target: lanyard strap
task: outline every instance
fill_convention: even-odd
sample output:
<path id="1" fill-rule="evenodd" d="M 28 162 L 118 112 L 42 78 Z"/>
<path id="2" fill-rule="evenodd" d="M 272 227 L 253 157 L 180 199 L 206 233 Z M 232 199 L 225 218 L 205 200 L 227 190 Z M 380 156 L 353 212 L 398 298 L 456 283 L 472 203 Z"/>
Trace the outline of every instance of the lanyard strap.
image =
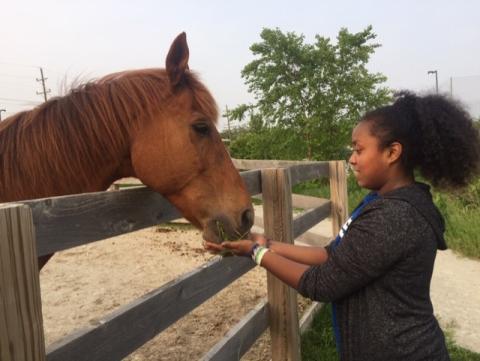
<path id="1" fill-rule="evenodd" d="M 331 249 L 335 249 L 340 243 L 347 231 L 352 222 L 359 216 L 367 204 L 380 197 L 377 193 L 371 193 L 366 196 L 354 210 L 349 218 L 340 229 L 339 233 L 335 239 Z M 334 332 L 336 344 L 337 351 L 340 356 L 341 344 L 341 336 L 337 316 L 337 307 L 335 302 L 332 302 L 332 321 Z"/>

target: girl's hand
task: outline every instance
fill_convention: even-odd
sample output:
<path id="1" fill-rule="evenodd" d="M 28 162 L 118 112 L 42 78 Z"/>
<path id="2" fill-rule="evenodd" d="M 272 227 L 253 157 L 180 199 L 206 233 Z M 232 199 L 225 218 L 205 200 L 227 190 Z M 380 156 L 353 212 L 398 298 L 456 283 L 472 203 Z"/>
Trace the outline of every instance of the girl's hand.
<path id="1" fill-rule="evenodd" d="M 236 241 L 228 241 L 222 242 L 221 246 L 225 249 L 228 250 L 232 251 L 235 255 L 244 256 L 250 256 L 253 248 L 255 246 L 255 242 L 251 240 L 240 240 Z"/>
<path id="2" fill-rule="evenodd" d="M 250 256 L 253 248 L 255 244 L 266 247 L 268 246 L 268 241 L 264 236 L 260 234 L 252 233 L 249 237 L 250 239 L 239 240 L 235 241 L 226 241 L 220 244 L 204 241 L 204 248 L 211 253 L 218 254 L 227 250 L 231 250 L 234 254 L 244 256 Z"/>
<path id="3" fill-rule="evenodd" d="M 213 254 L 218 254 L 225 250 L 224 249 L 221 244 L 205 241 L 203 241 L 203 243 L 204 249 Z"/>
<path id="4" fill-rule="evenodd" d="M 221 244 L 224 249 L 231 250 L 234 254 L 242 256 L 251 256 L 253 248 L 257 243 L 259 246 L 268 247 L 268 241 L 262 234 L 250 233 L 249 239 L 233 241 L 226 241 Z"/>

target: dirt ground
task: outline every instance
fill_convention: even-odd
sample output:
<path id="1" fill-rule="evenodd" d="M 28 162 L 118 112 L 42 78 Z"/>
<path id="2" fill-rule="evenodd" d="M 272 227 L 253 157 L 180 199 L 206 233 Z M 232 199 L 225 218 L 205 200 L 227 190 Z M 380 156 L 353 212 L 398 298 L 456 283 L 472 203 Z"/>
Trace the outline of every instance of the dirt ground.
<path id="1" fill-rule="evenodd" d="M 45 267 L 40 274 L 45 332 L 47 345 L 78 329 L 89 324 L 150 291 L 201 265 L 213 257 L 202 249 L 200 233 L 187 224 L 174 229 L 167 226 L 150 228 L 58 253 Z M 266 272 L 258 266 L 126 358 L 130 361 L 151 360 L 194 360 L 200 358 L 214 345 L 247 313 L 266 296 Z M 480 277 L 480 262 L 463 258 L 450 251 L 438 253 L 432 281 L 431 294 L 435 312 L 443 328 L 453 330 L 455 340 L 459 345 L 480 353 Z M 268 330 L 242 360 L 270 360 Z M 307 301 L 299 296 L 300 312 L 307 306 Z M 318 224 L 318 229 L 329 230 L 329 224 Z"/>
<path id="2" fill-rule="evenodd" d="M 203 251 L 201 234 L 187 225 L 179 230 L 166 226 L 150 228 L 58 253 L 52 259 L 44 268 L 40 275 L 46 343 L 50 344 L 77 329 L 86 326 L 117 308 L 130 302 L 150 291 L 203 264 L 214 256 Z M 200 358 L 213 346 L 245 315 L 266 296 L 266 272 L 258 266 L 239 279 L 129 356 L 125 360 L 194 360 Z M 247 360 L 270 360 L 268 330 L 243 359 Z M 298 298 L 302 310 L 306 307 L 308 301 Z"/>
<path id="3" fill-rule="evenodd" d="M 438 318 L 443 329 L 448 329 L 453 331 L 455 341 L 461 346 L 476 352 L 480 354 L 480 262 L 476 260 L 472 260 L 458 255 L 450 250 L 437 252 L 437 256 L 431 286 L 431 296 L 434 307 L 434 311 Z"/>

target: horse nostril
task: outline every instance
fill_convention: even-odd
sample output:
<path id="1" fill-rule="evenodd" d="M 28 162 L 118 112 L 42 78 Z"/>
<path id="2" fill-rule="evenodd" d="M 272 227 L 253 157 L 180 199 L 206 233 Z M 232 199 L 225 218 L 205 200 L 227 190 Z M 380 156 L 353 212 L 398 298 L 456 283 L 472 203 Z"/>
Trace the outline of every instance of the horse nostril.
<path id="1" fill-rule="evenodd" d="M 242 214 L 241 221 L 242 230 L 247 231 L 253 226 L 254 220 L 254 214 L 253 210 L 249 208 L 250 209 L 246 209 Z"/>

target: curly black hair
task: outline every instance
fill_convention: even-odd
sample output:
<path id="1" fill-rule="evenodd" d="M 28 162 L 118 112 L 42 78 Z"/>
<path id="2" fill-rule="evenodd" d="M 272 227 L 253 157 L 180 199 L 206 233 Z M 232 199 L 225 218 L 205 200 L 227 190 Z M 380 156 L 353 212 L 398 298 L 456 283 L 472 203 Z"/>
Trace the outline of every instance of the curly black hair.
<path id="1" fill-rule="evenodd" d="M 466 186 L 472 178 L 480 173 L 480 135 L 471 118 L 461 105 L 452 99 L 442 95 L 434 95 L 418 96 L 411 92 L 404 91 L 395 94 L 395 100 L 393 104 L 376 109 L 365 114 L 360 121 L 371 121 L 371 133 L 380 140 L 380 146 L 385 147 L 396 141 L 402 144 L 403 150 L 401 157 L 401 161 L 407 171 L 419 170 L 422 175 L 436 187 L 445 188 L 456 188 Z"/>

